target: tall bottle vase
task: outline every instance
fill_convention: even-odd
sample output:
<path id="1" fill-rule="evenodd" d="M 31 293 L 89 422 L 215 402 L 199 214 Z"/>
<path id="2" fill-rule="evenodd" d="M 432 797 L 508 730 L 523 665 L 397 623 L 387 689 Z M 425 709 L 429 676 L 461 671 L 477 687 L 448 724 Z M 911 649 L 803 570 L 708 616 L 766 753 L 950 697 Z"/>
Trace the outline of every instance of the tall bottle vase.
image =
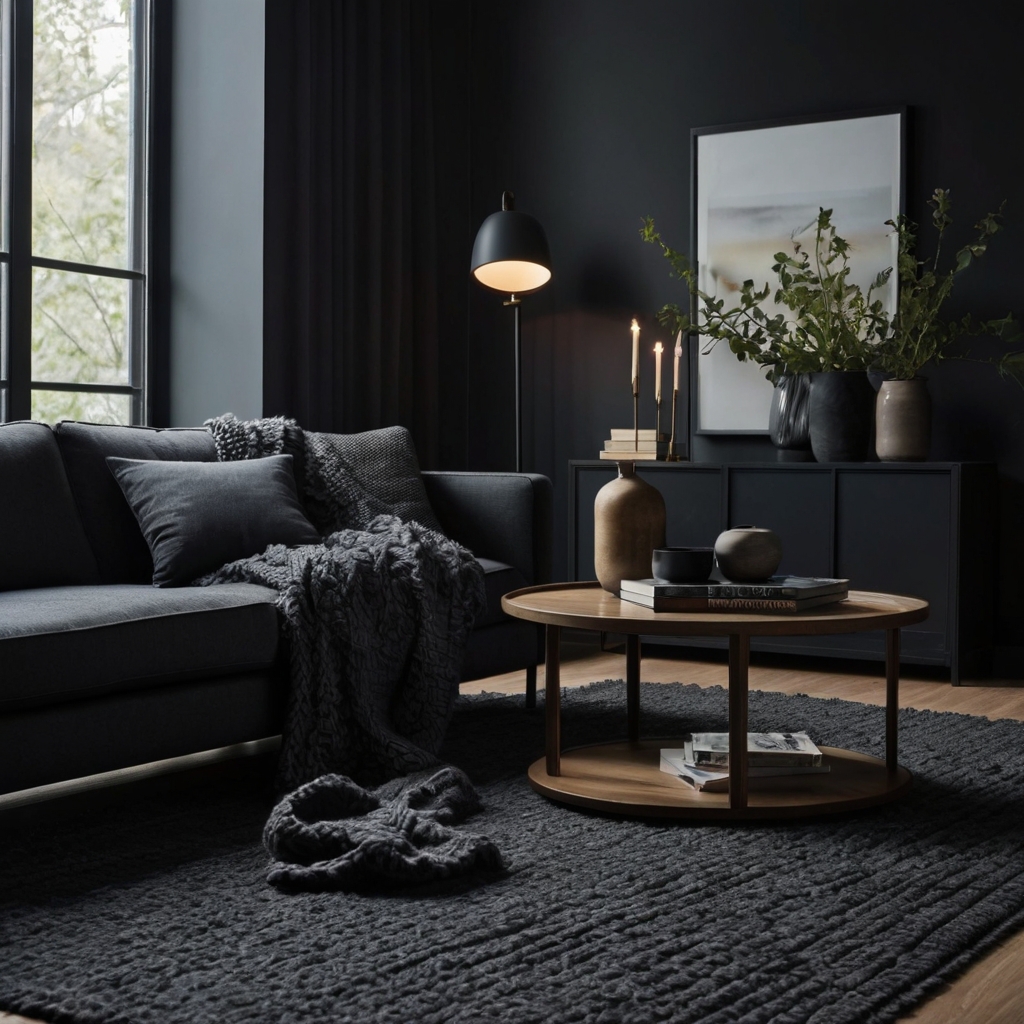
<path id="1" fill-rule="evenodd" d="M 875 414 L 876 453 L 881 461 L 923 461 L 928 458 L 931 438 L 931 402 L 926 379 L 921 376 L 906 380 L 886 380 L 881 383 L 876 399 Z"/>
<path id="2" fill-rule="evenodd" d="M 654 549 L 665 545 L 666 527 L 666 507 L 661 492 L 636 474 L 634 462 L 617 462 L 618 476 L 602 487 L 596 495 L 594 507 L 595 542 L 594 559 L 596 574 L 602 588 L 618 597 L 621 579 L 650 579 L 652 572 L 652 557 Z"/>

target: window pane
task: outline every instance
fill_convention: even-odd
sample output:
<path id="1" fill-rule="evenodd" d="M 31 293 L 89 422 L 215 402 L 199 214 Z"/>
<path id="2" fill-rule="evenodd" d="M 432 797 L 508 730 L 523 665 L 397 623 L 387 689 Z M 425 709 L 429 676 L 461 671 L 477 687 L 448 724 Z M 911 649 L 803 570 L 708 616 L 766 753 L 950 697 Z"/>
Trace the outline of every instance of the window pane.
<path id="1" fill-rule="evenodd" d="M 33 253 L 40 257 L 126 268 L 129 258 L 128 232 L 132 138 L 132 52 L 130 0 L 34 0 L 33 127 Z"/>
<path id="2" fill-rule="evenodd" d="M 131 423 L 131 395 L 32 390 L 31 419 L 53 424 L 62 419 L 82 420 L 87 422 L 120 424 L 127 425 Z"/>
<path id="3" fill-rule="evenodd" d="M 40 268 L 33 271 L 32 379 L 38 381 L 55 381 L 71 383 L 130 384 L 128 322 L 130 281 Z"/>

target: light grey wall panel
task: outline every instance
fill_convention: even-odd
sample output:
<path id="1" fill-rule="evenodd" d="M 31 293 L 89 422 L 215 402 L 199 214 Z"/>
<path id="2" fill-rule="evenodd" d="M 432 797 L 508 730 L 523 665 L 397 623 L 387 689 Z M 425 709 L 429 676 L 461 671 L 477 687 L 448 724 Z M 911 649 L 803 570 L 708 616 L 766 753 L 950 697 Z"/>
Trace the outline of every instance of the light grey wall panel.
<path id="1" fill-rule="evenodd" d="M 262 415 L 262 296 L 264 89 L 264 0 L 176 0 L 174 12 L 173 67 L 171 318 L 171 424 L 196 425 L 211 416 L 231 411 L 243 419 Z"/>

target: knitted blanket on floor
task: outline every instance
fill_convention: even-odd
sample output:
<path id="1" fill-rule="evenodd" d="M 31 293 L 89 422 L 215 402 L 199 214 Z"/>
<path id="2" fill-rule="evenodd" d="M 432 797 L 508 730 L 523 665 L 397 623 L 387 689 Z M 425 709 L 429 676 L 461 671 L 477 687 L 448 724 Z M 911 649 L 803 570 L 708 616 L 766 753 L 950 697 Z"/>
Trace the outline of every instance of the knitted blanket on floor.
<path id="1" fill-rule="evenodd" d="M 350 444 L 361 436 L 305 433 L 294 421 L 278 418 L 242 422 L 230 415 L 207 421 L 221 461 L 292 453 L 299 491 L 312 523 L 324 538 L 321 544 L 290 548 L 271 546 L 263 554 L 230 563 L 198 582 L 205 586 L 230 581 L 256 583 L 276 590 L 290 661 L 290 684 L 277 781 L 283 792 L 329 773 L 343 774 L 362 784 L 375 784 L 434 766 L 456 697 L 465 642 L 475 619 L 485 606 L 482 571 L 470 552 L 422 522 L 398 518 L 416 510 L 418 495 L 411 492 L 384 502 L 370 475 L 363 481 Z M 374 445 L 411 443 L 400 427 L 394 433 L 379 431 Z M 408 484 L 420 486 L 422 517 L 435 523 L 417 474 Z"/>

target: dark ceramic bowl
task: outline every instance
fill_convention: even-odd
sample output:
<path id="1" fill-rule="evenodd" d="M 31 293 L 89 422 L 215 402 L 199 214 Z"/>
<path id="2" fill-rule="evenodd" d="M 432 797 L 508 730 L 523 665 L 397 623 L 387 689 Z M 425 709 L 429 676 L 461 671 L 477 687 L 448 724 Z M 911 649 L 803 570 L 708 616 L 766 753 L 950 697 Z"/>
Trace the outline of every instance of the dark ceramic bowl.
<path id="1" fill-rule="evenodd" d="M 706 581 L 709 577 L 714 565 L 714 549 L 710 547 L 667 547 L 654 549 L 652 559 L 652 573 L 656 579 L 673 583 L 698 583 Z"/>

